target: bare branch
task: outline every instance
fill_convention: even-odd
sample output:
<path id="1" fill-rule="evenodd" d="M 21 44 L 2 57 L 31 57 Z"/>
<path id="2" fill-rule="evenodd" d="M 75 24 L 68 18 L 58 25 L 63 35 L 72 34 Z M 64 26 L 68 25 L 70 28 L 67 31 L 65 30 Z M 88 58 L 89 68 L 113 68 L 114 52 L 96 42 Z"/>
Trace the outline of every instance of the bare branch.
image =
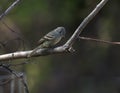
<path id="1" fill-rule="evenodd" d="M 5 12 L 0 15 L 0 20 L 5 16 L 14 8 L 16 4 L 19 4 L 17 3 L 21 0 L 16 0 L 16 1 L 12 3 L 13 4 L 9 6 L 5 11 Z"/>
<path id="2" fill-rule="evenodd" d="M 91 41 L 96 41 L 97 42 L 109 44 L 116 45 L 120 45 L 120 42 L 112 42 L 104 40 L 96 39 L 85 37 L 79 37 L 79 39 Z"/>
<path id="3" fill-rule="evenodd" d="M 23 51 L 11 53 L 2 55 L 0 55 L 0 61 L 8 60 L 17 59 L 23 58 L 27 58 L 28 56 L 32 51 L 32 50 L 28 51 Z M 32 56 L 36 57 L 39 56 L 44 56 L 54 54 L 58 54 L 66 52 L 65 49 L 65 47 L 61 46 L 59 47 L 47 49 L 41 49 L 35 52 L 37 53 L 36 54 Z"/>
<path id="4" fill-rule="evenodd" d="M 75 41 L 79 36 L 82 31 L 85 27 L 94 17 L 100 10 L 105 4 L 105 2 L 106 4 L 108 0 L 102 0 L 96 7 L 83 21 L 76 30 L 67 42 L 62 46 L 54 48 L 44 49 L 39 49 L 36 53 L 36 54 L 32 56 L 42 56 L 54 54 L 58 54 L 67 52 L 71 52 L 70 49 L 71 51 L 71 47 Z M 14 59 L 25 58 L 29 57 L 27 56 L 33 51 L 31 50 L 29 51 L 24 51 L 12 53 L 8 54 L 0 55 L 0 61 Z M 11 8 L 7 10 L 5 11 L 11 10 Z"/>
<path id="5" fill-rule="evenodd" d="M 70 47 L 72 46 L 75 41 L 79 36 L 88 23 L 90 22 L 101 9 L 107 2 L 109 0 L 102 0 L 90 14 L 88 15 L 78 27 L 71 37 L 65 44 L 65 46 L 69 48 Z"/>

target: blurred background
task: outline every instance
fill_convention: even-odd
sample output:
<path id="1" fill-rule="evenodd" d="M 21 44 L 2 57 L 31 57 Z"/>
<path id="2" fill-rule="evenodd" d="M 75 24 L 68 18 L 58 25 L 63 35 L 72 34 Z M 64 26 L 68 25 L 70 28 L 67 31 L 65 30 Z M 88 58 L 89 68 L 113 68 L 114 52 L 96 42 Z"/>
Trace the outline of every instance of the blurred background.
<path id="1" fill-rule="evenodd" d="M 77 40 L 73 47 L 76 51 L 73 53 L 67 53 L 63 54 L 46 56 L 42 57 L 33 58 L 29 61 L 36 64 L 29 64 L 22 66 L 15 67 L 16 71 L 24 72 L 26 75 L 30 93 L 120 93 L 120 60 L 119 58 L 120 54 L 119 49 L 120 51 L 120 45 L 115 45 L 105 44 L 98 42 L 81 40 Z M 17 51 L 34 49 L 37 45 L 37 41 L 44 35 L 53 29 L 59 26 L 64 26 L 67 32 L 66 37 L 58 44 L 60 45 L 64 44 L 73 33 L 82 21 L 95 7 L 101 0 L 21 0 L 19 4 L 0 22 L 0 40 L 1 44 L 0 51 L 1 54 L 6 53 Z M 120 41 L 120 26 L 119 22 L 120 12 L 119 13 L 120 5 L 120 0 L 109 0 L 107 4 L 103 8 L 91 22 L 89 23 L 80 36 L 84 36 L 94 38 L 111 41 Z M 16 0 L 0 0 L 0 14 L 11 4 Z M 21 59 L 13 61 L 13 63 L 26 61 L 26 59 Z M 22 43 L 22 39 L 24 42 L 24 48 Z"/>

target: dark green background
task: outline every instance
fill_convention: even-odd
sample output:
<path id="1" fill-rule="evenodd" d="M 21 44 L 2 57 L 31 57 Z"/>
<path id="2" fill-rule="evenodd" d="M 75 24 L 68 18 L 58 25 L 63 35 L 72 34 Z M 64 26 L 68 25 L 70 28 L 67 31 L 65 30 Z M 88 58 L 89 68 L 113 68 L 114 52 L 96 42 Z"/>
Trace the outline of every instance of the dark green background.
<path id="1" fill-rule="evenodd" d="M 77 40 L 73 47 L 76 51 L 73 53 L 69 53 L 57 55 L 53 55 L 42 57 L 37 57 L 30 60 L 37 64 L 28 64 L 22 67 L 20 70 L 25 71 L 30 91 L 30 93 L 119 93 L 120 91 L 120 50 L 120 45 L 115 45 L 105 44 L 98 42 L 80 40 Z M 43 35 L 47 33 L 51 30 L 59 26 L 65 26 L 67 33 L 66 38 L 61 41 L 60 45 L 64 44 L 67 40 L 72 34 L 85 17 L 91 12 L 100 1 L 101 0 L 21 0 L 20 2 L 6 17 L 20 30 L 24 37 L 26 50 L 32 49 L 37 46 L 37 42 Z M 114 41 L 120 41 L 120 0 L 109 0 L 107 4 L 103 8 L 87 26 L 82 33 L 81 36 L 91 37 L 92 38 L 98 38 L 103 40 Z M 14 0 L 1 0 L 0 3 L 3 12 Z M 8 22 L 4 19 L 3 19 L 6 23 Z M 25 60 L 19 60 L 20 62 Z M 12 29 L 17 29 L 13 27 Z"/>

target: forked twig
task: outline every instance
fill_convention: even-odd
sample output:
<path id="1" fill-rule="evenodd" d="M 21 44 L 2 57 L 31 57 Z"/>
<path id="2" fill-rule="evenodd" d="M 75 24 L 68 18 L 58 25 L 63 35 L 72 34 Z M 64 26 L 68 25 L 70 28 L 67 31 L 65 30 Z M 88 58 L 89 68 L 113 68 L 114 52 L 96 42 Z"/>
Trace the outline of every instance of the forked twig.
<path id="1" fill-rule="evenodd" d="M 65 46 L 70 47 L 72 46 L 75 41 L 79 36 L 88 23 L 96 16 L 94 15 L 98 15 L 97 14 L 101 9 L 108 1 L 109 0 L 102 0 L 95 8 L 82 22 L 78 27 L 70 38 L 65 44 Z"/>

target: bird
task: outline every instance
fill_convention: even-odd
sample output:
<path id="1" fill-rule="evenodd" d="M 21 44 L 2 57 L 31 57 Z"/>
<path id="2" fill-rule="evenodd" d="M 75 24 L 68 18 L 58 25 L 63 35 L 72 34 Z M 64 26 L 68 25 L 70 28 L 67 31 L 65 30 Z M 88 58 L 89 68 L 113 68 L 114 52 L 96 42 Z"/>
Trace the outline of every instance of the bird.
<path id="1" fill-rule="evenodd" d="M 66 31 L 64 27 L 57 27 L 57 28 L 51 31 L 40 39 L 38 42 L 38 44 L 39 46 L 34 49 L 33 50 L 29 55 L 28 53 L 28 57 L 30 57 L 36 53 L 36 51 L 40 50 L 38 49 L 46 48 L 50 48 L 54 46 L 58 43 L 59 43 L 60 40 L 64 37 L 65 37 Z"/>

